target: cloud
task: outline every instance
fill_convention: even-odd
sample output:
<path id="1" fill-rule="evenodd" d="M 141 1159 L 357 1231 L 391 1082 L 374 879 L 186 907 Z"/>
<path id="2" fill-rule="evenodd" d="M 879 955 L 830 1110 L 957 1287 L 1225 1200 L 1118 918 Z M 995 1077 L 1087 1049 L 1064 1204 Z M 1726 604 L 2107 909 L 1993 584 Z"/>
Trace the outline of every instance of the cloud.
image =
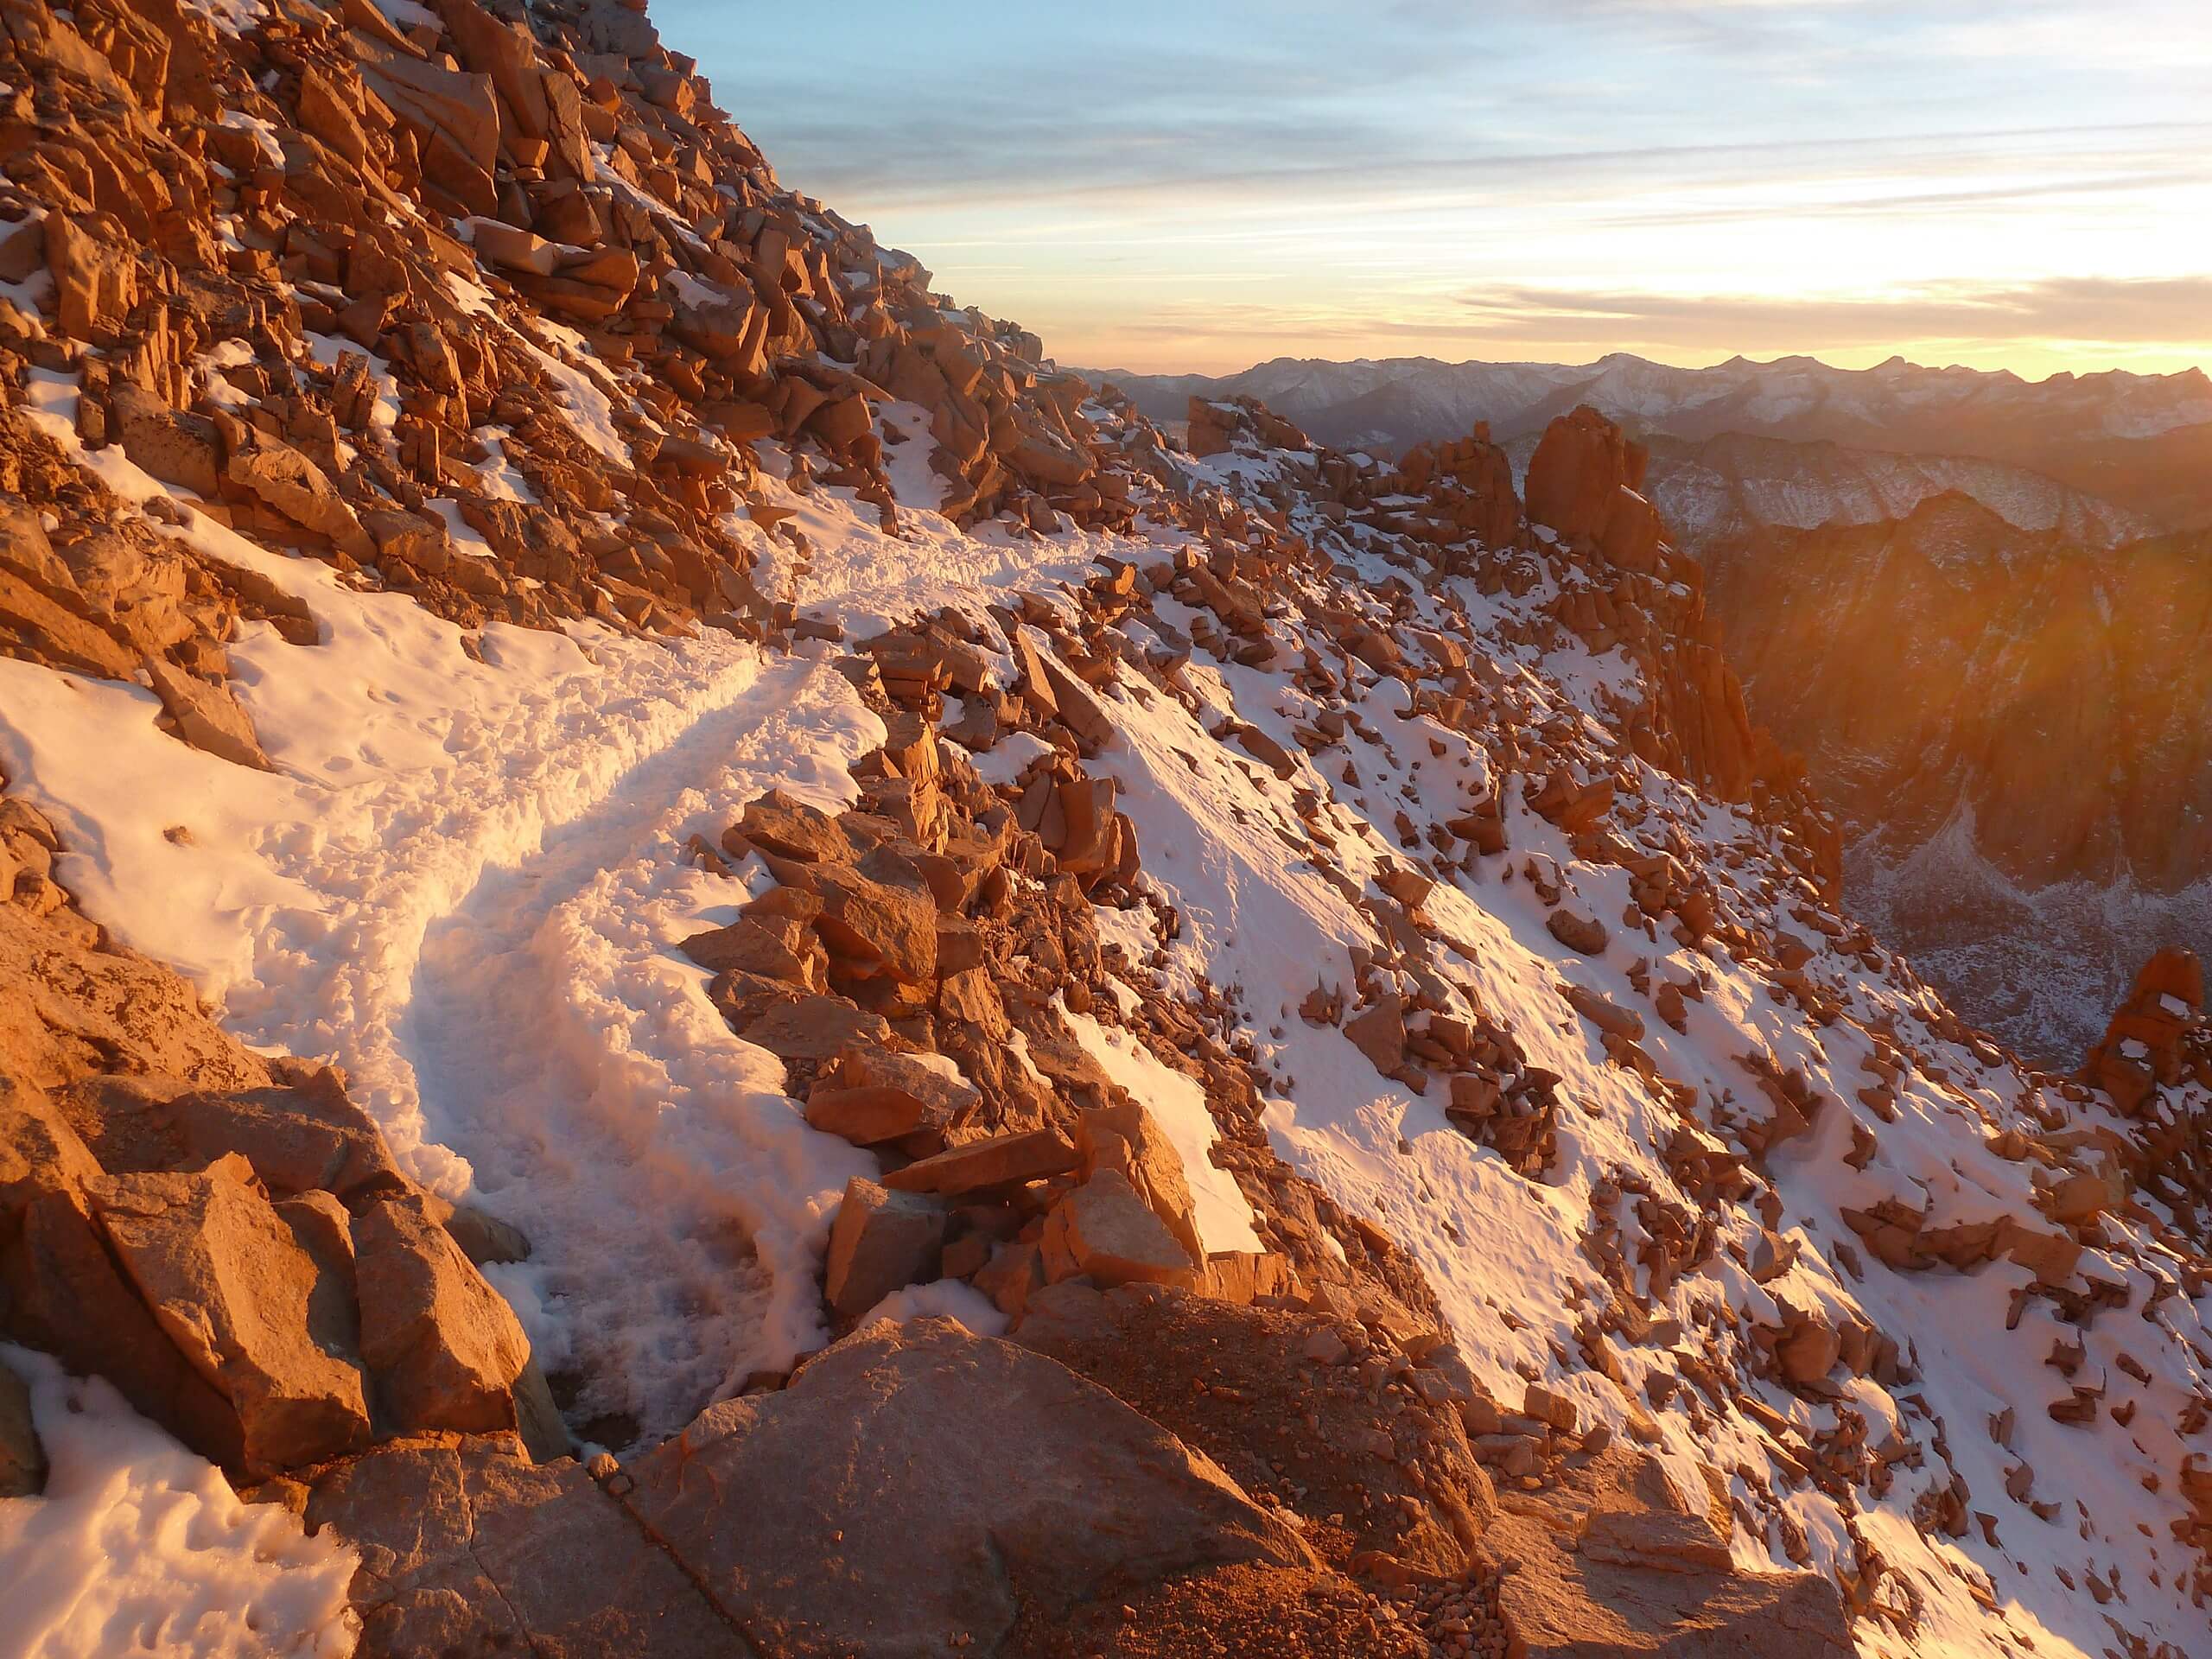
<path id="1" fill-rule="evenodd" d="M 2212 181 L 2212 122 L 2184 121 L 2071 126 L 2011 125 L 1875 134 L 1801 130 L 1778 140 L 1614 143 L 1454 143 L 1342 123 L 1324 131 L 1303 114 L 1192 113 L 1166 137 L 1154 119 L 1097 118 L 1080 127 L 1047 113 L 1007 106 L 950 128 L 930 116 L 889 118 L 879 130 L 882 147 L 860 157 L 830 154 L 843 129 L 798 125 L 784 133 L 785 152 L 812 158 L 808 184 L 838 199 L 895 200 L 903 208 L 959 207 L 982 212 L 1086 204 L 1200 207 L 1224 218 L 1258 218 L 1325 200 L 1347 215 L 1396 208 L 1559 201 L 1564 194 L 1618 199 L 1619 210 L 1595 223 L 1620 226 L 1705 223 L 1802 211 L 1840 214 L 1935 214 L 1964 205 L 2128 193 Z M 1651 205 L 1651 189 L 1689 184 L 1766 187 L 1757 204 Z M 1815 194 L 1827 182 L 1858 186 L 1857 195 Z M 1987 183 L 1959 184 L 1961 175 L 1987 175 Z"/>
<path id="2" fill-rule="evenodd" d="M 1125 348 L 1154 364 L 1393 347 L 1558 356 L 1902 348 L 2000 353 L 2005 338 L 2167 344 L 2212 331 L 2193 272 L 2212 266 L 2212 124 L 2203 118 L 2201 67 L 2212 54 L 2212 13 L 2198 0 L 2131 0 L 2130 28 L 2118 30 L 2094 0 L 1400 0 L 1122 1 L 1109 9 L 849 0 L 827 12 L 728 8 L 723 0 L 653 0 L 664 30 L 687 45 L 785 177 L 911 250 L 961 297 L 1068 341 L 1071 354 Z"/>
<path id="3" fill-rule="evenodd" d="M 1924 284 L 1896 294 L 1837 296 L 1692 296 L 1512 288 L 1484 289 L 1457 296 L 1463 319 L 1449 332 L 1478 337 L 1662 346 L 1679 351 L 1801 351 L 1936 343 L 1958 345 L 2027 340 L 2121 346 L 2212 345 L 2212 276 L 2144 280 L 2064 276 L 2026 283 L 1993 284 L 1965 280 Z"/>

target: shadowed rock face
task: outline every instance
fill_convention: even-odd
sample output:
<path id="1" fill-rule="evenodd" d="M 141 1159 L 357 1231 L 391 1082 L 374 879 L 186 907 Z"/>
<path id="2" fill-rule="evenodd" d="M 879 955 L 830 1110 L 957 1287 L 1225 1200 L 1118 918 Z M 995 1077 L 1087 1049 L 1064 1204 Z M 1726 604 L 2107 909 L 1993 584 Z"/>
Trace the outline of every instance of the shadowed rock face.
<path id="1" fill-rule="evenodd" d="M 1853 890 L 1891 939 L 1981 1020 L 2031 1053 L 2078 1053 L 2136 961 L 2179 938 L 2199 906 L 2189 893 L 2212 866 L 2212 543 L 2201 534 L 2174 534 L 2101 551 L 2050 532 L 2026 532 L 1973 499 L 1951 493 L 1924 501 L 1901 520 L 1801 530 L 1766 527 L 1707 548 L 1709 602 L 1723 619 L 1752 715 L 1796 750 L 1854 842 Z"/>
<path id="2" fill-rule="evenodd" d="M 2203 649 L 2212 628 L 2212 542 L 2177 535 L 2097 553 L 2050 536 L 2022 532 L 1972 499 L 1949 494 L 1924 502 L 1904 520 L 1846 528 L 1768 531 L 1757 546 L 1715 549 L 1707 555 L 1709 592 L 1725 618 L 1751 703 L 1786 741 L 1801 747 L 1834 804 L 1853 824 L 1902 848 L 1929 839 L 1957 811 L 1972 814 L 1977 846 L 2002 873 L 2023 885 L 2129 876 L 2156 890 L 2173 892 L 2204 872 L 2212 852 L 2212 741 L 2199 715 L 2212 699 L 2212 664 Z"/>

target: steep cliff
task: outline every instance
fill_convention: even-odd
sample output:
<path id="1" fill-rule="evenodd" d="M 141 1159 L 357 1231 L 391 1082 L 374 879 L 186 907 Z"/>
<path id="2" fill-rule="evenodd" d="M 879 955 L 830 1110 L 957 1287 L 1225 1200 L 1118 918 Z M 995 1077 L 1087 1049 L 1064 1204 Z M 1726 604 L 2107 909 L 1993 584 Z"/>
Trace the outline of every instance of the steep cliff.
<path id="1" fill-rule="evenodd" d="M 2204 918 L 2201 887 L 2212 867 L 2212 755 L 2206 735 L 2212 680 L 2205 654 L 2212 614 L 2212 544 L 2190 533 L 2101 548 L 2024 530 L 1969 497 L 1948 493 L 1923 501 L 1901 519 L 1806 529 L 1761 526 L 1707 543 L 1704 556 L 1714 609 L 1725 618 L 1753 709 L 1798 749 L 1851 836 L 1864 898 L 1894 940 L 2029 1052 L 2058 1055 L 2084 1044 L 2135 961 L 2163 944 L 2177 943 Z"/>

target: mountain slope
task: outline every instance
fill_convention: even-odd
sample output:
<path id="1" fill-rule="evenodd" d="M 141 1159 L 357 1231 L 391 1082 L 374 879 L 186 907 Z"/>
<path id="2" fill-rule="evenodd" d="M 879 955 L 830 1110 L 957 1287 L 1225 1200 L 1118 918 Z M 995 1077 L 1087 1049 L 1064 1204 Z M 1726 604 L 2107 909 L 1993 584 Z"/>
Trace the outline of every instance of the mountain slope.
<path id="1" fill-rule="evenodd" d="M 8 247 L 37 256 L 0 306 L 0 1321 L 31 1396 L 5 1423 L 0 1578 L 63 1586 L 33 1611 L 48 1651 L 97 1653 L 156 1617 L 170 1646 L 245 1651 L 994 1654 L 1624 1652 L 2185 1654 L 2205 1643 L 2203 1080 L 2202 985 L 2168 962 L 2131 1003 L 2085 1083 L 2041 1075 L 1971 1029 L 1838 901 L 1836 836 L 1796 764 L 1752 726 L 1694 562 L 1671 546 L 1623 433 L 1589 410 L 1547 424 L 1520 493 L 1503 449 L 1465 438 L 1378 466 L 1230 403 L 1185 447 L 1040 361 L 1036 339 L 936 298 L 915 263 L 785 189 L 640 12 L 620 4 L 48 9 L 0 0 L 14 117 L 46 136 L 10 158 Z M 233 1542 L 193 1606 L 160 1600 L 168 1535 L 130 1496 L 183 1488 Z"/>
<path id="2" fill-rule="evenodd" d="M 1267 385 L 1289 411 L 1349 442 L 1402 442 L 1453 435 L 1486 421 L 1521 471 L 1561 398 L 1585 397 L 1649 442 L 1649 490 L 1682 546 L 1708 567 L 1714 610 L 1741 656 L 1752 714 L 1805 756 L 1815 781 L 1838 810 L 1866 912 L 1978 1020 L 2026 1052 L 2056 1060 L 2082 1052 L 2145 955 L 2193 938 L 2205 918 L 2192 741 L 2208 713 L 2191 653 L 2205 566 L 2186 530 L 2205 513 L 2201 467 L 2168 463 L 2201 450 L 2202 377 L 2062 376 L 2043 383 L 1894 363 L 1853 372 L 1798 359 L 1682 372 L 1621 355 L 1582 370 L 1404 360 L 1337 365 L 1281 360 L 1205 386 Z M 1139 398 L 1160 409 L 1186 382 L 1163 378 Z"/>

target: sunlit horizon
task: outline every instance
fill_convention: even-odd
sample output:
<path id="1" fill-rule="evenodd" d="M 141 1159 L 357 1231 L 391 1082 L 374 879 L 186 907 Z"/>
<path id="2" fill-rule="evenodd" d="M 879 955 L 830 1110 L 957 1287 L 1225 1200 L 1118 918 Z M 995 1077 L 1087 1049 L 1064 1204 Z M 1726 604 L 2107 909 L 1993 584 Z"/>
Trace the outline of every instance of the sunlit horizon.
<path id="1" fill-rule="evenodd" d="M 863 0 L 828 18 L 731 15 L 703 0 L 662 0 L 654 11 L 785 180 L 923 261 L 943 293 L 1036 331 L 1060 362 L 1141 372 L 1226 372 L 1281 356 L 1585 363 L 1619 351 L 1684 367 L 1799 353 L 1850 368 L 1887 360 L 2010 371 L 2029 379 L 2117 368 L 2159 374 L 2212 363 L 2212 146 L 2199 91 L 2212 61 L 2212 15 L 2167 0 L 2112 10 L 2080 0 L 2026 0 L 2001 12 L 1959 0 L 1743 0 L 1708 6 L 1657 0 L 1508 0 L 1484 8 L 1413 0 L 1363 8 L 1232 0 L 1203 9 L 1135 0 L 1107 18 L 969 3 L 921 13 Z"/>

